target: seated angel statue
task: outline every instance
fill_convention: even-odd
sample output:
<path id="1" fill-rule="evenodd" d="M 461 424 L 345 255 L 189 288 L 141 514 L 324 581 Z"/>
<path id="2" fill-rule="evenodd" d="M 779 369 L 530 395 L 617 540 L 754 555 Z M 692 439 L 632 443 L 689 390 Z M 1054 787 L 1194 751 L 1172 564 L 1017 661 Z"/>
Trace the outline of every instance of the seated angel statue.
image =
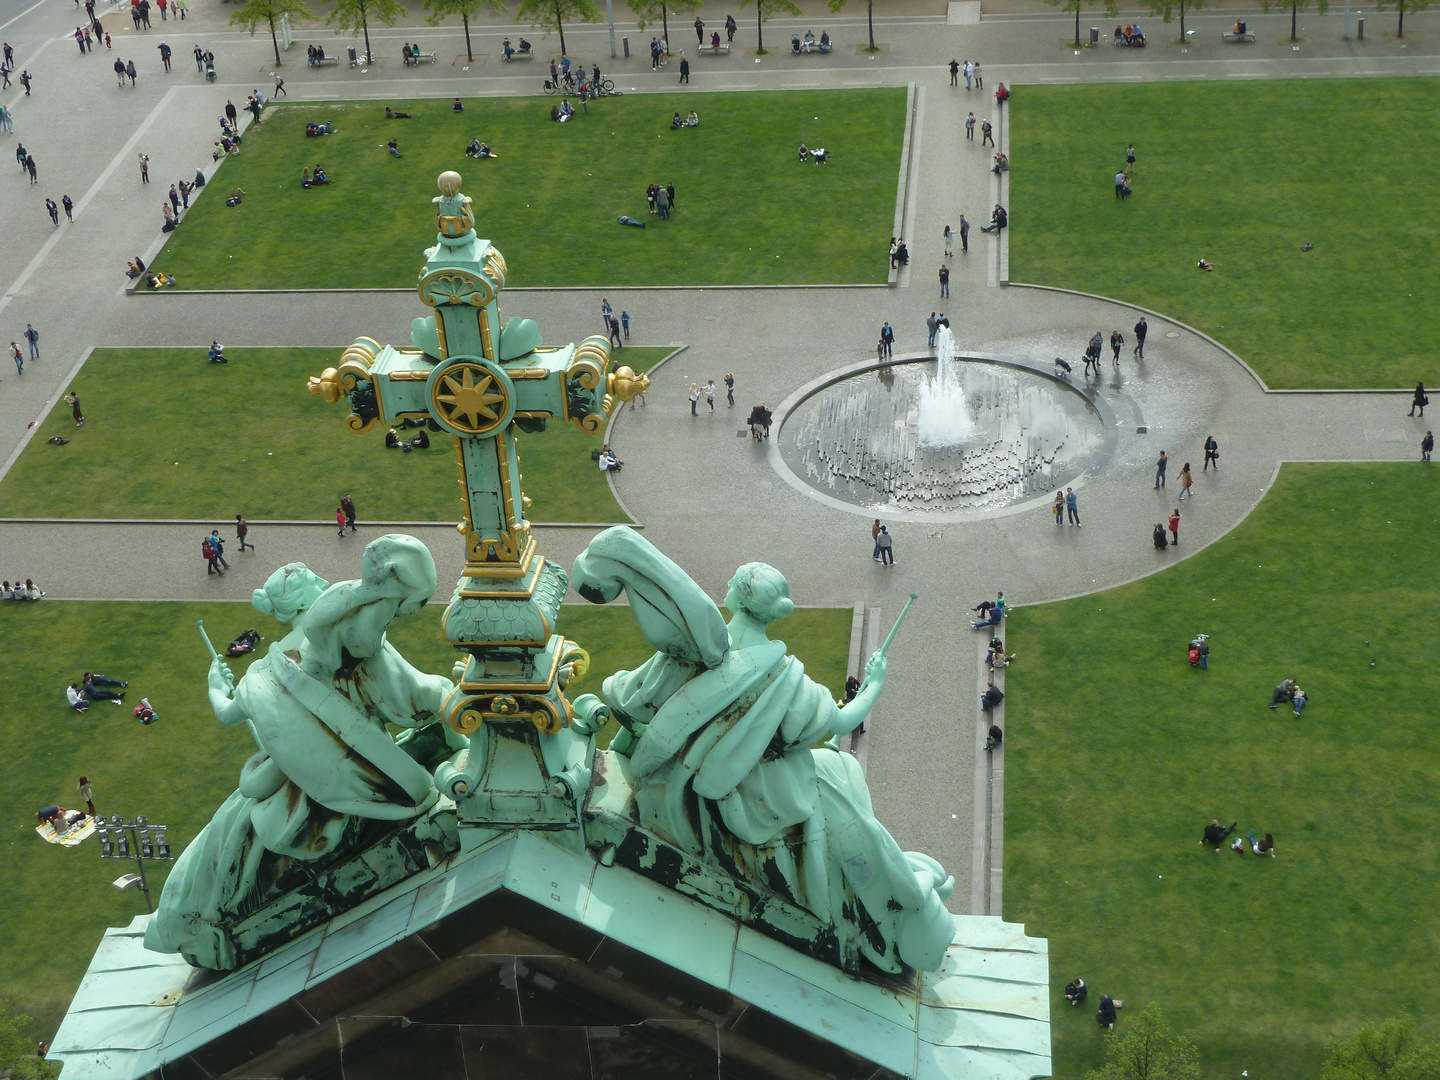
<path id="1" fill-rule="evenodd" d="M 624 728 L 610 749 L 627 757 L 640 826 L 697 858 L 746 877 L 746 884 L 808 910 L 883 971 L 936 970 L 953 938 L 955 923 L 943 905 L 955 883 L 933 858 L 903 851 L 874 815 L 863 774 L 852 756 L 823 741 L 859 728 L 883 689 L 887 659 L 878 652 L 866 664 L 865 680 L 852 700 L 841 706 L 767 630 L 794 610 L 788 583 L 777 569 L 759 562 L 741 566 L 730 581 L 724 603 L 732 614 L 727 626 L 716 606 L 686 573 L 632 529 L 617 526 L 598 535 L 575 563 L 571 582 L 591 602 L 608 603 L 625 590 L 641 630 L 658 651 L 638 669 L 618 672 L 604 680 L 603 699 Z"/>

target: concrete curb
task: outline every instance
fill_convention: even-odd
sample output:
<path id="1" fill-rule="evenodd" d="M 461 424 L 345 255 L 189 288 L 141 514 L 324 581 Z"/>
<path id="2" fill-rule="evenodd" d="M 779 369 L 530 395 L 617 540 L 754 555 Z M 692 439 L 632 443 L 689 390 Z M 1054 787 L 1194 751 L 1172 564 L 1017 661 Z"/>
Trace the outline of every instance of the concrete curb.
<path id="1" fill-rule="evenodd" d="M 94 346 L 87 348 L 71 369 L 53 396 L 49 399 L 40 415 L 26 431 L 12 452 L 0 467 L 0 481 L 5 477 L 39 430 L 43 422 L 50 414 L 66 393 L 66 388 L 74 381 L 94 350 Z"/>
<path id="2" fill-rule="evenodd" d="M 917 86 L 911 81 L 907 87 L 905 122 L 897 184 L 896 204 L 891 234 L 897 238 L 903 235 L 907 203 L 909 182 L 911 174 L 912 137 L 916 114 Z M 897 286 L 900 271 L 894 267 L 887 271 L 887 286 Z"/>

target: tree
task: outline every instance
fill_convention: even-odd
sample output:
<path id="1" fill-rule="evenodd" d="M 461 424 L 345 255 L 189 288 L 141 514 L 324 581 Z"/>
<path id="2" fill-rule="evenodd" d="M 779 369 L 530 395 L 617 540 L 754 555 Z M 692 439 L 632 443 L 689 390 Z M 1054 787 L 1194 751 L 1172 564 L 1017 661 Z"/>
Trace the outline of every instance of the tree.
<path id="1" fill-rule="evenodd" d="M 1435 1080 L 1440 1077 L 1440 1043 L 1416 1038 L 1414 1021 L 1407 1016 L 1372 1024 L 1365 1024 L 1349 1039 L 1333 1039 L 1329 1042 L 1321 1074 L 1322 1080 Z"/>
<path id="2" fill-rule="evenodd" d="M 1075 35 L 1074 46 L 1078 48 L 1082 45 L 1080 37 L 1080 16 L 1084 0 L 1046 0 L 1046 3 L 1063 11 L 1073 11 L 1075 15 Z M 1118 0 L 1105 0 L 1105 12 L 1108 18 L 1112 19 L 1117 18 L 1119 13 Z"/>
<path id="3" fill-rule="evenodd" d="M 326 21 L 327 25 L 334 24 L 338 26 L 336 33 L 362 31 L 365 43 L 365 53 L 368 58 L 373 55 L 368 34 L 368 21 L 371 16 L 387 26 L 393 26 L 397 19 L 406 12 L 399 0 L 336 0 L 335 7 Z"/>
<path id="4" fill-rule="evenodd" d="M 600 22 L 600 16 L 592 0 L 522 0 L 516 11 L 516 20 L 528 20 L 531 25 L 548 30 L 552 25 L 559 31 L 562 57 L 567 55 L 562 23 L 567 19 L 589 22 Z"/>
<path id="5" fill-rule="evenodd" d="M 307 8 L 302 0 L 247 0 L 230 17 L 230 23 L 248 30 L 252 38 L 261 24 L 267 25 L 271 33 L 277 66 L 282 65 L 276 32 L 277 22 L 289 14 L 292 22 L 314 20 L 317 16 Z"/>
<path id="6" fill-rule="evenodd" d="M 1292 27 L 1291 40 L 1297 42 L 1298 10 L 1309 8 L 1309 0 L 1262 0 L 1262 9 L 1267 13 L 1274 7 L 1282 8 L 1289 6 L 1292 16 Z M 1322 15 L 1328 11 L 1329 4 L 1328 0 L 1316 0 L 1317 11 Z M 1412 11 L 1415 5 L 1412 3 Z"/>
<path id="7" fill-rule="evenodd" d="M 703 5 L 703 0 L 669 0 L 668 5 L 666 0 L 627 0 L 627 4 L 631 10 L 639 16 L 637 23 L 638 28 L 643 31 L 658 18 L 662 23 L 662 39 L 665 43 L 666 52 L 669 53 L 668 40 L 668 8 L 676 11 L 677 15 L 688 15 L 699 10 Z"/>
<path id="8" fill-rule="evenodd" d="M 802 14 L 800 7 L 792 0 L 756 0 L 757 16 L 757 52 L 762 55 L 766 52 L 763 46 L 763 24 L 778 11 L 783 11 L 797 17 Z"/>
<path id="9" fill-rule="evenodd" d="M 459 15 L 462 19 L 467 47 L 467 55 L 470 61 L 474 60 L 469 29 L 469 18 L 484 12 L 495 14 L 503 14 L 506 10 L 503 0 L 424 0 L 424 7 L 432 13 L 426 19 L 428 25 L 437 26 L 449 15 Z"/>
<path id="10" fill-rule="evenodd" d="M 1188 8 L 1192 12 L 1200 10 L 1208 5 L 1208 0 L 1189 0 L 1188 5 L 1186 0 L 1141 0 L 1142 4 L 1153 18 L 1159 18 L 1165 23 L 1169 24 L 1176 13 L 1179 17 L 1181 42 L 1185 40 L 1185 15 Z"/>
<path id="11" fill-rule="evenodd" d="M 60 1064 L 45 1061 L 35 1055 L 36 1041 L 33 1036 L 33 1021 L 29 1016 L 14 1010 L 7 1004 L 0 1004 L 0 1074 L 15 1080 L 52 1080 L 60 1074 Z"/>
<path id="12" fill-rule="evenodd" d="M 1403 37 L 1403 31 L 1404 17 L 1407 10 L 1413 13 L 1425 10 L 1431 6 L 1431 0 L 1397 0 L 1396 7 L 1399 14 L 1399 19 L 1397 31 L 1397 37 Z M 1385 11 L 1389 4 L 1382 2 L 1377 5 L 1378 10 Z"/>
<path id="13" fill-rule="evenodd" d="M 873 0 L 866 0 L 867 6 L 867 16 L 869 27 L 869 51 L 874 52 L 878 50 L 875 43 L 873 27 Z M 828 0 L 828 5 L 831 11 L 838 13 L 844 6 L 847 0 Z"/>
<path id="14" fill-rule="evenodd" d="M 1188 1038 L 1174 1035 L 1164 1026 L 1159 1006 L 1152 1002 L 1133 1019 L 1127 1018 L 1123 1029 L 1106 1034 L 1104 1049 L 1105 1065 L 1101 1070 L 1089 1072 L 1087 1080 L 1199 1080 L 1200 1070 L 1196 1047 Z"/>

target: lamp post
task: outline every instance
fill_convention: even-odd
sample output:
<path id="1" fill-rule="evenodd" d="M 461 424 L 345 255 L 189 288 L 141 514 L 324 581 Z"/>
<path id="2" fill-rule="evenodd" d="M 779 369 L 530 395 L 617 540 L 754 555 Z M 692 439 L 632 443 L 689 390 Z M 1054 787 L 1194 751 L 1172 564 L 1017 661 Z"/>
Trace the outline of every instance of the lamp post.
<path id="1" fill-rule="evenodd" d="M 113 815 L 106 824 L 97 822 L 96 831 L 100 838 L 102 859 L 119 859 L 136 861 L 139 874 L 124 874 L 114 882 L 116 887 L 123 890 L 135 884 L 144 895 L 148 911 L 153 913 L 154 909 L 145 873 L 145 862 L 150 861 L 174 861 L 167 837 L 167 826 L 151 824 L 144 815 L 137 815 L 132 823 L 117 815 Z"/>

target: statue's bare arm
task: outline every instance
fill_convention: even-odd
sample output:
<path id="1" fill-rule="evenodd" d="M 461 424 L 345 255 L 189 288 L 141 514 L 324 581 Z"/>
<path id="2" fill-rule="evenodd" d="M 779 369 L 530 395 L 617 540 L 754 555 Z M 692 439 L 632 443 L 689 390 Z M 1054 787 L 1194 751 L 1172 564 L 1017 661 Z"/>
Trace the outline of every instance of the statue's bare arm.
<path id="1" fill-rule="evenodd" d="M 231 670 L 220 656 L 213 659 L 210 667 L 208 684 L 209 698 L 212 709 L 222 724 L 235 725 L 246 721 L 246 716 L 238 701 L 234 699 L 235 680 Z"/>

